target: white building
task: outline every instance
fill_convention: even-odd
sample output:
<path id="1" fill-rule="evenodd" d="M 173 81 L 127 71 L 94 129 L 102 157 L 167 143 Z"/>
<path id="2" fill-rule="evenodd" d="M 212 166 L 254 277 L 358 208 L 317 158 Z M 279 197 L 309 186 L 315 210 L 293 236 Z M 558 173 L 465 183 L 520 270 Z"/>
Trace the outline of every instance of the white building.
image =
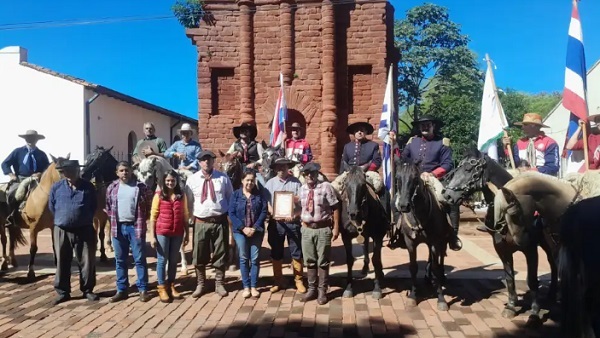
<path id="1" fill-rule="evenodd" d="M 0 128 L 0 161 L 4 160 L 13 149 L 24 145 L 24 140 L 16 136 L 30 129 L 34 129 L 47 137 L 39 143 L 39 147 L 47 153 L 56 156 L 66 156 L 70 151 L 71 159 L 78 159 L 82 164 L 85 156 L 97 146 L 114 147 L 112 153 L 119 160 L 128 160 L 138 139 L 144 138 L 143 123 L 147 121 L 153 122 L 156 128 L 156 135 L 164 139 L 170 146 L 183 122 L 197 126 L 197 120 L 154 105 L 108 88 L 38 66 L 27 62 L 27 50 L 21 47 L 7 47 L 0 50 L 0 113 L 2 117 Z M 7 182 L 7 177 L 0 172 L 0 182 Z"/>

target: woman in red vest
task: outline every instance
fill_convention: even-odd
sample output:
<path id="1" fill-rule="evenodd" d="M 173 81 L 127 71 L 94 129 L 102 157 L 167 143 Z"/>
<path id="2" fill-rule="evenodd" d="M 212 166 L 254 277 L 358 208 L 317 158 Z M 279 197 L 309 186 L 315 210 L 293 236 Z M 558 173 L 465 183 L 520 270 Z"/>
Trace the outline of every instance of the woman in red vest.
<path id="1" fill-rule="evenodd" d="M 189 216 L 187 201 L 186 197 L 179 183 L 179 176 L 176 171 L 170 170 L 165 175 L 160 185 L 160 190 L 157 191 L 152 202 L 150 222 L 151 236 L 151 246 L 156 249 L 157 255 L 157 268 L 158 290 L 159 297 L 161 301 L 167 303 L 172 301 L 172 299 L 181 299 L 182 297 L 180 293 L 176 291 L 174 285 L 178 260 L 180 257 L 180 248 L 187 245 L 188 237 L 188 226 L 186 226 Z M 167 277 L 165 274 L 167 264 L 168 266 Z"/>
<path id="2" fill-rule="evenodd" d="M 262 193 L 258 190 L 256 182 L 256 172 L 252 170 L 246 170 L 242 177 L 242 187 L 233 193 L 230 200 L 228 214 L 232 224 L 234 238 L 236 242 L 239 254 L 240 264 L 240 269 L 244 290 L 242 295 L 245 298 L 253 297 L 258 298 L 257 284 L 260 264 L 259 261 L 259 253 L 263 241 L 265 230 L 264 225 L 267 215 L 267 202 Z"/>

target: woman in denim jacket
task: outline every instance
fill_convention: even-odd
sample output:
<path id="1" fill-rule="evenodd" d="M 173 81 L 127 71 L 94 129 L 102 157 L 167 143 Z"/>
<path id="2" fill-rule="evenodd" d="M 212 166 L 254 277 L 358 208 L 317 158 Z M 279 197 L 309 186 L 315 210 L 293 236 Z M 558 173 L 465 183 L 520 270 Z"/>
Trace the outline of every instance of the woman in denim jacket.
<path id="1" fill-rule="evenodd" d="M 259 191 L 256 184 L 256 172 L 252 170 L 248 170 L 243 174 L 242 181 L 242 187 L 234 192 L 229 203 L 229 217 L 231 221 L 233 229 L 233 235 L 238 248 L 240 263 L 240 270 L 244 289 L 242 297 L 247 298 L 251 297 L 258 298 L 259 294 L 258 290 L 256 289 L 259 271 L 259 253 L 262 245 L 264 234 L 264 223 L 267 216 L 267 202 Z"/>

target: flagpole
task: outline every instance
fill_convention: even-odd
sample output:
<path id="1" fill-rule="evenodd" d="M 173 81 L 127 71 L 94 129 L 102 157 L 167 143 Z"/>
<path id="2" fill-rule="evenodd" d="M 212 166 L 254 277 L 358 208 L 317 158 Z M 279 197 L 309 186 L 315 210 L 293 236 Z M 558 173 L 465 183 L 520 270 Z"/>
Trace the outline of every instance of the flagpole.
<path id="1" fill-rule="evenodd" d="M 396 144 L 395 139 L 395 133 L 393 132 L 388 135 L 391 143 L 390 166 L 391 186 L 390 197 L 390 219 L 392 224 L 394 224 L 394 214 L 393 209 L 391 206 L 394 203 L 395 199 L 394 200 L 395 192 L 395 168 L 394 153 L 394 149 Z"/>
<path id="2" fill-rule="evenodd" d="M 510 144 L 506 146 L 508 154 L 510 158 L 510 162 L 513 170 L 516 169 L 512 148 Z M 496 101 L 500 102 L 497 92 L 497 88 L 496 86 L 494 77 L 492 76 L 491 80 L 493 85 L 494 90 L 494 94 L 496 97 Z M 488 53 L 486 53 L 485 56 L 485 61 L 486 59 L 488 69 L 491 69 L 491 60 Z M 508 133 L 507 133 L 506 129 L 503 129 L 504 138 L 505 137 L 509 137 Z"/>
<path id="3" fill-rule="evenodd" d="M 589 164 L 588 142 L 587 125 L 586 121 L 581 121 L 580 119 L 580 127 L 582 128 L 583 136 L 583 148 L 584 153 L 585 167 L 586 171 L 590 169 Z"/>

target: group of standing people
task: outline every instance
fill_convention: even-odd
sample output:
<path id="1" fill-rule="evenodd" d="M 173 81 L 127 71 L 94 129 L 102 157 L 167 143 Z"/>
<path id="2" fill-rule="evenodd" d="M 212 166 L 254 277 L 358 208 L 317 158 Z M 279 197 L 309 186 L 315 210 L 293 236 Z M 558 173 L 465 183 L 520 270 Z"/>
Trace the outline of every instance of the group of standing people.
<path id="1" fill-rule="evenodd" d="M 167 173 L 155 192 L 136 180 L 129 162 L 119 162 L 115 169 L 118 179 L 108 186 L 106 194 L 106 211 L 109 217 L 115 251 L 117 292 L 109 302 L 127 300 L 129 287 L 127 261 L 130 250 L 134 258 L 140 302 L 148 302 L 148 272 L 146 260 L 146 233 L 150 228 L 150 244 L 157 252 L 158 293 L 161 301 L 166 302 L 182 297 L 175 287 L 176 270 L 180 247 L 187 245 L 190 224 L 194 232 L 193 255 L 197 285 L 191 296 L 197 298 L 206 293 L 206 269 L 209 264 L 215 269 L 215 292 L 222 297 L 228 296 L 224 281 L 229 249 L 229 221 L 238 248 L 244 298 L 258 297 L 259 255 L 265 234 L 270 245 L 274 280 L 270 292 L 277 292 L 286 287 L 282 271 L 285 239 L 289 246 L 296 290 L 304 294 L 303 301 L 317 300 L 320 305 L 327 302 L 331 242 L 339 236 L 341 202 L 331 184 L 317 180 L 321 167 L 314 161 L 310 146 L 301 136 L 302 128 L 296 123 L 291 126 L 292 138 L 286 140 L 285 155 L 271 163 L 276 175 L 260 188 L 257 182 L 263 147 L 256 139 L 256 125 L 246 123 L 232 129 L 236 139 L 228 152 L 239 158 L 245 166 L 241 187 L 235 191 L 228 176 L 215 169 L 215 154 L 192 139 L 193 131 L 189 124 L 184 124 L 180 130 L 181 139 L 168 148 L 165 141 L 155 136 L 155 126 L 148 122 L 144 126 L 145 138 L 136 145 L 134 156 L 161 156 L 179 160 L 179 171 L 189 172 L 185 187 L 181 186 L 180 173 L 174 170 Z M 75 160 L 64 160 L 56 165 L 63 178 L 50 189 L 48 207 L 54 217 L 54 249 L 57 260 L 55 283 L 58 304 L 70 299 L 70 267 L 74 253 L 80 269 L 80 289 L 88 300 L 97 300 L 98 296 L 93 292 L 96 281 L 95 263 L 96 239 L 92 221 L 98 202 L 95 186 L 80 177 L 80 163 Z M 452 170 L 452 151 L 447 140 L 439 131 L 442 126 L 441 120 L 424 116 L 413 123 L 420 133 L 411 139 L 397 156 L 420 164 L 423 179 L 441 178 Z M 553 175 L 558 174 L 558 148 L 555 141 L 543 134 L 541 118 L 538 114 L 525 114 L 522 124 L 525 135 L 514 147 L 515 162 L 541 172 Z M 14 150 L 2 164 L 3 172 L 16 182 L 30 177 L 38 178 L 49 165 L 46 155 L 35 144 L 45 137 L 32 129 L 21 136 L 27 144 Z M 377 174 L 382 162 L 378 144 L 365 138 L 375 130 L 368 122 L 356 122 L 346 129 L 354 138 L 343 150 L 340 172 L 348 170 L 350 166 L 359 166 L 367 173 Z M 293 217 L 275 220 L 273 206 L 277 192 L 287 192 L 293 195 Z M 462 244 L 458 238 L 459 209 L 450 208 L 449 213 L 455 236 L 448 243 L 453 250 L 460 250 Z M 290 168 L 301 162 L 305 184 L 290 174 Z M 308 282 L 308 290 L 303 280 L 305 266 Z"/>

